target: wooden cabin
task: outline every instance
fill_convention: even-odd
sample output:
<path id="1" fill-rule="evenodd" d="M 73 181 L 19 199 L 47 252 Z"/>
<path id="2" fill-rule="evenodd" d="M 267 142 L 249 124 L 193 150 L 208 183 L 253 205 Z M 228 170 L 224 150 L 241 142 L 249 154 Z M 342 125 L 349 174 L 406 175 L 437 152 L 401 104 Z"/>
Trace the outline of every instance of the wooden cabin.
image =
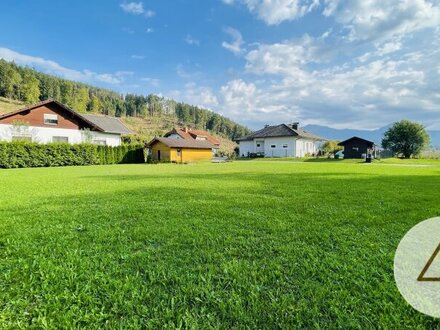
<path id="1" fill-rule="evenodd" d="M 171 138 L 159 137 L 153 139 L 147 146 L 149 149 L 151 157 L 153 161 L 164 162 L 187 163 L 201 161 L 208 161 L 212 159 L 213 155 L 213 145 L 207 141 L 195 140 L 177 139 Z"/>
<path id="2" fill-rule="evenodd" d="M 344 159 L 356 159 L 365 158 L 367 154 L 374 154 L 374 142 L 354 136 L 354 137 L 348 139 L 337 144 L 344 147 Z"/>

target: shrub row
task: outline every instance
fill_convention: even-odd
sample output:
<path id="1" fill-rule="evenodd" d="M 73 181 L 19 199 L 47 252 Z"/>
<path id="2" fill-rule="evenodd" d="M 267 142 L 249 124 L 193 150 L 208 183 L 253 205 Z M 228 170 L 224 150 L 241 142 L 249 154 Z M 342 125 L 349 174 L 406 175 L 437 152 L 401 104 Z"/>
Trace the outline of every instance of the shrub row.
<path id="1" fill-rule="evenodd" d="M 0 168 L 48 167 L 57 166 L 71 166 L 124 163 L 145 163 L 144 154 L 142 145 L 122 145 L 118 147 L 102 146 L 87 144 L 80 144 L 72 145 L 64 143 L 42 144 L 22 142 L 0 142 Z"/>
<path id="2" fill-rule="evenodd" d="M 142 144 L 132 144 L 130 145 L 122 145 L 118 147 L 102 146 L 97 146 L 98 164 L 117 164 L 140 163 L 145 163 L 144 150 Z"/>

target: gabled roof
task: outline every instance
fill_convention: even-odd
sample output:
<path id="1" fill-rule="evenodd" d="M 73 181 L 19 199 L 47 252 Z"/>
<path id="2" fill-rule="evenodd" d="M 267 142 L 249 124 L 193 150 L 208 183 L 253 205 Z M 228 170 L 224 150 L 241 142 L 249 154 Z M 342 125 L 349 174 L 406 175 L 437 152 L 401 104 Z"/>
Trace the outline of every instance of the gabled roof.
<path id="1" fill-rule="evenodd" d="M 146 145 L 150 148 L 154 143 L 159 142 L 160 142 L 171 148 L 181 148 L 202 149 L 211 149 L 215 146 L 213 145 L 207 141 L 196 140 L 192 139 L 191 140 L 185 139 L 177 139 L 162 137 L 157 137 L 159 138 L 155 138 Z"/>
<path id="2" fill-rule="evenodd" d="M 354 140 L 360 141 L 372 146 L 374 145 L 374 142 L 368 140 L 355 136 L 352 137 L 339 143 L 338 144 L 338 145 L 343 146 L 348 143 L 353 141 Z"/>
<path id="3" fill-rule="evenodd" d="M 164 137 L 167 137 L 173 134 L 177 134 L 178 135 L 183 139 L 193 139 L 193 138 L 189 133 L 185 132 L 185 130 L 178 128 L 173 128 L 173 129 L 165 134 Z"/>
<path id="4" fill-rule="evenodd" d="M 194 138 L 198 136 L 205 137 L 206 137 L 207 141 L 215 145 L 220 145 L 220 141 L 211 135 L 207 132 L 202 130 L 195 130 L 192 129 L 188 130 L 188 133 L 194 137 Z"/>
<path id="5" fill-rule="evenodd" d="M 216 146 L 220 146 L 220 141 L 211 135 L 207 132 L 202 130 L 198 130 L 190 129 L 186 130 L 181 128 L 175 128 L 167 133 L 163 136 L 167 137 L 173 134 L 177 134 L 184 139 L 196 139 L 197 136 L 204 137 L 205 137 L 207 141 Z"/>
<path id="6" fill-rule="evenodd" d="M 0 120 L 11 116 L 29 111 L 45 105 L 52 104 L 56 105 L 68 113 L 73 117 L 83 122 L 85 126 L 97 131 L 102 132 L 118 134 L 133 134 L 133 132 L 124 125 L 118 118 L 106 116 L 83 114 L 78 113 L 65 105 L 57 101 L 52 99 L 48 99 L 48 100 L 37 103 L 26 107 L 0 116 Z"/>
<path id="7" fill-rule="evenodd" d="M 94 115 L 86 114 L 82 116 L 89 120 L 89 121 L 102 128 L 106 132 L 111 133 L 115 133 L 123 135 L 129 134 L 133 134 L 133 131 L 132 131 L 123 124 L 118 118 L 114 117 L 105 116 L 99 115 Z"/>
<path id="8" fill-rule="evenodd" d="M 308 132 L 301 128 L 292 128 L 291 126 L 284 124 L 279 124 L 281 125 L 269 126 L 262 129 L 252 133 L 244 137 L 237 139 L 239 141 L 252 140 L 256 138 L 279 137 L 293 136 L 301 138 L 305 138 L 315 140 L 324 140 L 324 139 L 312 133 Z"/>
<path id="9" fill-rule="evenodd" d="M 78 119 L 84 123 L 89 127 L 98 131 L 104 132 L 104 129 L 100 127 L 83 116 L 65 105 L 53 99 L 49 99 L 44 101 L 28 106 L 6 114 L 0 115 L 0 120 L 15 115 L 23 113 L 48 104 L 54 104 L 70 114 L 74 118 Z"/>

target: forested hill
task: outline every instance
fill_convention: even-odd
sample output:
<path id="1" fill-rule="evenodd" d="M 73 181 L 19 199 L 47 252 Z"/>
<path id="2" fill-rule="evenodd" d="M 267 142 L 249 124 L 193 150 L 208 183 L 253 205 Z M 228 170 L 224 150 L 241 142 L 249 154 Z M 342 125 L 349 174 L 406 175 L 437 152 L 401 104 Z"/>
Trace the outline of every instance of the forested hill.
<path id="1" fill-rule="evenodd" d="M 27 67 L 22 67 L 10 62 L 0 59 L 0 96 L 30 104 L 52 98 L 65 104 L 79 112 L 100 113 L 120 117 L 128 117 L 151 118 L 168 120 L 173 119 L 181 125 L 208 130 L 214 133 L 220 134 L 231 139 L 248 134 L 249 130 L 227 118 L 209 110 L 163 98 L 151 94 L 146 96 L 129 94 L 125 95 L 106 89 L 94 87 L 89 85 L 60 78 L 42 73 Z"/>

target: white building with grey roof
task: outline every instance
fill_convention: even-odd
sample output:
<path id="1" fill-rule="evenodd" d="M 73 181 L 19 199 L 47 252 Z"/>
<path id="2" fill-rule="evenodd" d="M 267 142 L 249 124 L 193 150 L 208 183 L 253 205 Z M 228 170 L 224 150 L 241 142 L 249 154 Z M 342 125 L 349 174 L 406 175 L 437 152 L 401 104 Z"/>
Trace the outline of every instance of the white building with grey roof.
<path id="1" fill-rule="evenodd" d="M 65 105 L 54 100 L 46 100 L 6 114 L 0 115 L 0 141 L 25 141 L 39 143 L 67 143 L 71 144 L 86 143 L 91 143 L 100 145 L 117 146 L 121 145 L 122 141 L 121 136 L 133 133 L 119 119 L 114 117 L 85 114 L 79 113 L 71 109 Z"/>
<path id="2" fill-rule="evenodd" d="M 319 145 L 326 139 L 324 139 L 299 127 L 299 123 L 292 124 L 282 124 L 273 126 L 267 125 L 262 129 L 236 140 L 239 145 L 239 157 L 257 156 L 272 157 L 303 157 L 317 155 Z"/>

